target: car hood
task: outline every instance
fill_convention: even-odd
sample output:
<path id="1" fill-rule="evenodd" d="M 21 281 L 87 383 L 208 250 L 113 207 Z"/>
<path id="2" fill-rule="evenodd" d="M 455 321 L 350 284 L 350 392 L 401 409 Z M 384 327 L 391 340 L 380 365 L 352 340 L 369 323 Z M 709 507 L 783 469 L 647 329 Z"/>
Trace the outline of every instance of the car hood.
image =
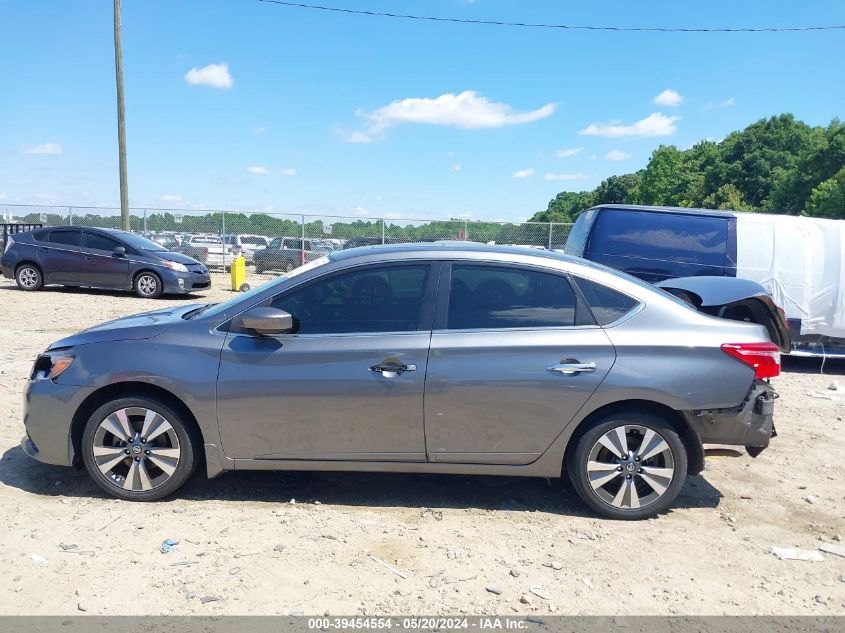
<path id="1" fill-rule="evenodd" d="M 54 342 L 48 347 L 48 351 L 60 348 L 65 348 L 88 344 L 126 340 L 139 340 L 152 338 L 161 334 L 177 323 L 183 322 L 182 316 L 189 311 L 197 307 L 196 304 L 168 308 L 125 317 L 105 322 Z"/>
<path id="2" fill-rule="evenodd" d="M 165 260 L 180 263 L 185 265 L 200 264 L 200 262 L 195 259 L 181 253 L 170 251 L 157 251 L 149 253 L 151 254 Z"/>

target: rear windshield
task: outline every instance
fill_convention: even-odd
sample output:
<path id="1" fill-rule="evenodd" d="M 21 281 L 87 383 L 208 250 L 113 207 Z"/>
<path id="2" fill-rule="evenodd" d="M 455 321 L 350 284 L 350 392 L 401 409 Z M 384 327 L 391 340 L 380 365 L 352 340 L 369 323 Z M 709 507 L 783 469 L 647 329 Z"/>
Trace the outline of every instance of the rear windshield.
<path id="1" fill-rule="evenodd" d="M 728 219 L 721 217 L 612 209 L 604 209 L 598 214 L 589 243 L 589 254 L 598 254 L 633 257 L 648 260 L 664 260 L 713 266 L 724 266 L 727 251 Z"/>

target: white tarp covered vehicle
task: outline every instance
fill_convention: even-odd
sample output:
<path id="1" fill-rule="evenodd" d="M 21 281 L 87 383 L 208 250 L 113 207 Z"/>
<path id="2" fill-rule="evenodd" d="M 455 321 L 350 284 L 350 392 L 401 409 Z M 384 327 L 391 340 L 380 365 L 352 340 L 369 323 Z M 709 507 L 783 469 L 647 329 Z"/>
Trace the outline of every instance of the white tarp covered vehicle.
<path id="1" fill-rule="evenodd" d="M 845 221 L 769 214 L 736 213 L 736 237 L 737 241 L 736 276 L 758 282 L 765 287 L 776 304 L 784 309 L 789 320 L 793 342 L 793 354 L 799 355 L 821 351 L 828 354 L 845 356 Z M 826 345 L 829 349 L 817 350 L 812 347 Z"/>
<path id="2" fill-rule="evenodd" d="M 702 209 L 612 204 L 602 204 L 580 213 L 567 238 L 565 252 L 621 270 L 671 291 L 698 308 L 715 315 L 767 324 L 774 340 L 787 352 L 789 338 L 793 355 L 845 357 L 845 221 L 761 213 L 743 213 Z M 773 306 L 782 308 L 786 315 L 772 313 Z M 788 319 L 789 333 L 783 333 Z"/>

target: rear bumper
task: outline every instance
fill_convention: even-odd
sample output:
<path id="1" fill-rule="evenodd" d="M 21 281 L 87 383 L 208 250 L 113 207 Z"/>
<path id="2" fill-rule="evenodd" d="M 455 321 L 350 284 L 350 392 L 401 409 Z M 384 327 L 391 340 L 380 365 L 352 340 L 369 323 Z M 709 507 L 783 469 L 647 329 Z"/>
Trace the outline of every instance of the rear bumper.
<path id="1" fill-rule="evenodd" d="M 773 419 L 775 401 L 778 396 L 770 384 L 764 381 L 756 381 L 740 406 L 728 409 L 704 410 L 688 412 L 687 419 L 700 438 L 702 443 L 743 446 L 754 458 L 769 445 L 771 438 L 776 436 Z"/>

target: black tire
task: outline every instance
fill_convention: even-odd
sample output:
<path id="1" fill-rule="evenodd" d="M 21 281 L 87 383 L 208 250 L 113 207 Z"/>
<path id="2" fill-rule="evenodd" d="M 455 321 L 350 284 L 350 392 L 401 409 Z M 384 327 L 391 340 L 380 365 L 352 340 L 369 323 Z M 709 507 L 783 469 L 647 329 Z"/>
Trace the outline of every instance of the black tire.
<path id="1" fill-rule="evenodd" d="M 651 413 L 633 411 L 615 413 L 596 421 L 578 438 L 572 450 L 568 451 L 565 465 L 572 485 L 583 501 L 595 512 L 605 517 L 623 520 L 638 520 L 652 517 L 664 511 L 674 502 L 684 483 L 687 472 L 687 454 L 684 444 L 671 424 L 661 417 Z M 668 444 L 669 453 L 665 451 L 640 463 L 632 463 L 633 469 L 629 471 L 633 458 L 624 463 L 607 449 L 598 445 L 600 438 L 622 425 L 626 425 L 626 440 L 629 450 L 637 452 L 649 430 Z M 587 470 L 590 461 L 598 461 L 602 463 L 620 462 L 615 470 L 620 472 L 604 486 L 594 489 Z M 637 469 L 641 466 L 647 470 L 651 467 L 665 470 L 670 461 L 673 473 L 662 493 L 642 479 L 645 475 L 637 475 Z M 615 507 L 609 498 L 618 482 L 617 492 L 626 484 L 628 479 L 638 492 L 636 502 L 631 502 L 628 507 Z M 611 458 L 591 460 L 591 453 L 595 448 Z M 634 507 L 642 498 L 647 500 L 651 494 L 659 495 L 641 507 Z M 613 474 L 610 469 L 595 472 L 596 477 Z M 668 481 L 661 478 L 658 482 L 661 488 Z M 654 447 L 657 440 L 652 439 L 648 444 Z M 642 490 L 649 491 L 649 495 L 640 496 Z M 639 443 L 630 443 L 639 438 Z"/>
<path id="2" fill-rule="evenodd" d="M 133 284 L 133 290 L 138 297 L 146 299 L 155 299 L 161 297 L 164 289 L 161 277 L 156 273 L 149 271 L 142 271 L 136 275 Z"/>
<path id="3" fill-rule="evenodd" d="M 255 268 L 255 273 L 258 274 L 263 274 L 265 270 L 263 267 L 256 263 Z"/>
<path id="4" fill-rule="evenodd" d="M 26 291 L 36 291 L 43 288 L 43 274 L 39 266 L 33 263 L 26 262 L 17 267 L 15 274 L 16 283 L 19 289 Z"/>
<path id="5" fill-rule="evenodd" d="M 287 273 L 292 271 L 296 268 L 296 264 L 291 260 L 287 260 L 285 263 L 284 271 Z"/>
<path id="6" fill-rule="evenodd" d="M 130 397 L 115 400 L 102 405 L 89 417 L 84 430 L 81 445 L 82 458 L 87 471 L 98 486 L 111 495 L 121 499 L 133 501 L 153 501 L 161 499 L 173 493 L 189 479 L 197 467 L 199 449 L 201 441 L 192 427 L 188 426 L 182 415 L 168 405 L 152 398 L 140 397 L 136 398 Z M 153 411 L 165 419 L 170 425 L 178 441 L 180 455 L 174 471 L 165 481 L 149 490 L 128 490 L 121 486 L 120 476 L 112 472 L 111 476 L 102 471 L 95 460 L 94 451 L 95 442 L 101 422 L 113 414 L 122 410 L 131 408 L 146 409 Z M 127 469 L 133 459 L 132 453 L 125 458 L 123 467 Z M 136 429 L 142 422 L 135 418 L 133 424 Z M 122 464 L 118 464 L 113 468 L 117 470 Z"/>

